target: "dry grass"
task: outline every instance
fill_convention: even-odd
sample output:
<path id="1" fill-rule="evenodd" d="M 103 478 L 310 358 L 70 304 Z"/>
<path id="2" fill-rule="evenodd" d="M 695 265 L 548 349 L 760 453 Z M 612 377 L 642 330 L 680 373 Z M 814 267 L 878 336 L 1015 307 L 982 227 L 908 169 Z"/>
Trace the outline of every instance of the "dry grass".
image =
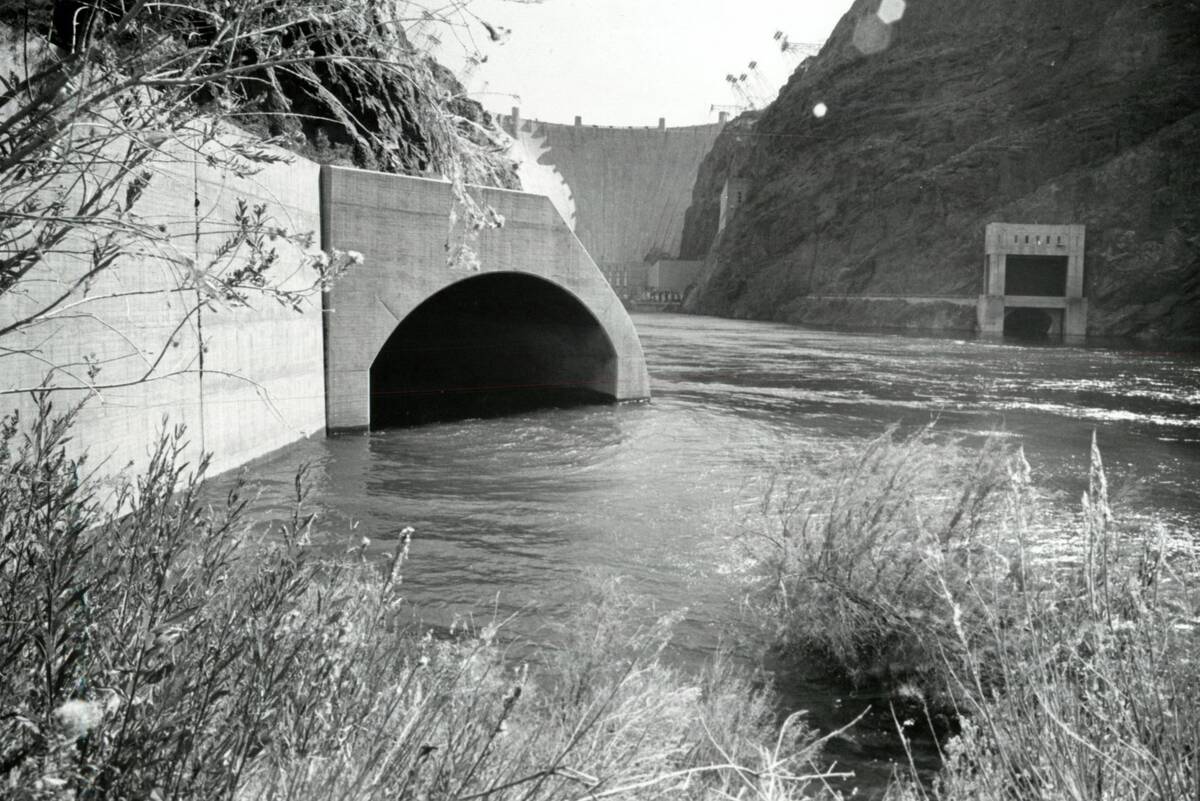
<path id="1" fill-rule="evenodd" d="M 989 441 L 977 454 L 952 444 L 938 446 L 928 428 L 901 440 L 890 430 L 821 481 L 805 476 L 778 476 L 765 494 L 749 544 L 761 581 L 753 598 L 781 648 L 807 663 L 819 659 L 835 674 L 858 684 L 906 685 L 937 696 L 944 684 L 943 655 L 954 648 L 954 626 L 942 599 L 941 579 L 958 588 L 967 583 L 997 585 L 1007 581 L 1010 563 L 995 545 L 1004 489 L 1009 481 L 1008 458 L 997 441 Z"/>
<path id="2" fill-rule="evenodd" d="M 0 788 L 12 799 L 443 799 L 754 798 L 775 801 L 831 795 L 813 766 L 818 746 L 800 726 L 775 724 L 770 696 L 720 659 L 700 676 L 687 676 L 660 660 L 672 621 L 635 629 L 622 610 L 629 602 L 610 590 L 582 609 L 569 637 L 536 674 L 507 658 L 490 628 L 440 639 L 412 627 L 399 587 L 409 539 L 402 540 L 386 563 L 368 562 L 358 544 L 334 560 L 307 547 L 313 519 L 303 514 L 304 482 L 297 478 L 296 514 L 278 531 L 254 530 L 243 518 L 245 487 L 236 487 L 219 508 L 202 508 L 197 496 L 204 465 L 182 465 L 183 432 L 165 433 L 147 472 L 123 485 L 120 516 L 103 512 L 84 464 L 64 457 L 71 415 L 55 416 L 43 400 L 41 416 L 22 433 L 6 419 L 0 445 Z"/>
<path id="3" fill-rule="evenodd" d="M 927 431 L 897 442 L 890 432 L 823 487 L 784 492 L 766 505 L 771 523 L 758 554 L 766 578 L 763 609 L 778 625 L 779 638 L 798 654 L 820 654 L 850 679 L 884 681 L 924 716 L 950 715 L 958 732 L 944 744 L 944 769 L 932 788 L 912 782 L 891 788 L 895 798 L 982 799 L 1153 799 L 1164 801 L 1200 797 L 1200 601 L 1194 592 L 1200 571 L 1200 543 L 1168 540 L 1161 528 L 1124 529 L 1115 521 L 1100 453 L 1095 444 L 1081 510 L 1068 530 L 1055 531 L 1054 559 L 1046 556 L 1044 515 L 1021 452 L 991 441 L 972 455 L 957 445 L 936 444 Z"/>

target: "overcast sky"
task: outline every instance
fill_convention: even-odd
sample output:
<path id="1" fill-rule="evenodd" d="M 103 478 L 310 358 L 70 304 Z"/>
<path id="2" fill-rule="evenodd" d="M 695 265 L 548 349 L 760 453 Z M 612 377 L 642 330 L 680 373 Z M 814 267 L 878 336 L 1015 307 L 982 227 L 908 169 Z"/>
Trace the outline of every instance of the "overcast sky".
<path id="1" fill-rule="evenodd" d="M 747 63 L 754 59 L 774 92 L 795 67 L 798 59 L 782 55 L 773 35 L 779 29 L 793 42 L 823 42 L 852 0 L 548 0 L 532 4 L 500 0 L 475 0 L 470 9 L 489 22 L 513 31 L 501 45 L 490 44 L 482 25 L 471 25 L 469 47 L 478 46 L 489 58 L 467 78 L 468 87 L 488 110 L 503 112 L 518 104 L 524 117 L 554 122 L 571 122 L 578 113 L 587 125 L 656 125 L 659 117 L 666 117 L 668 125 L 698 124 L 717 120 L 709 106 L 738 103 L 738 99 L 725 79 L 726 74 L 747 72 Z M 454 59 L 448 51 L 441 57 L 452 64 Z M 441 38 L 454 39 L 444 31 Z"/>

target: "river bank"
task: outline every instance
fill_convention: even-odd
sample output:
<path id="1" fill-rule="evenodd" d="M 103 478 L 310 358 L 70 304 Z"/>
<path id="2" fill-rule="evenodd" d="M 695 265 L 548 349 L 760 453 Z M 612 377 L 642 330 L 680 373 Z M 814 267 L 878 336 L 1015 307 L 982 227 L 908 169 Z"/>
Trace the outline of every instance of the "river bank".
<path id="1" fill-rule="evenodd" d="M 649 625 L 626 620 L 619 594 L 584 603 L 575 610 L 575 627 L 537 671 L 513 663 L 498 645 L 496 626 L 461 627 L 437 637 L 410 620 L 403 586 L 411 529 L 393 541 L 384 560 L 367 559 L 368 538 L 337 554 L 312 546 L 316 517 L 307 511 L 307 474 L 296 473 L 291 518 L 265 530 L 248 519 L 244 484 L 231 486 L 221 503 L 205 504 L 201 490 L 206 464 L 188 464 L 184 428 L 162 432 L 145 473 L 120 476 L 121 515 L 105 512 L 100 499 L 112 486 L 87 475 L 85 464 L 65 455 L 75 413 L 56 411 L 43 401 L 29 437 L 19 436 L 12 416 L 0 425 L 0 602 L 0 771 L 8 797 L 20 801 L 145 797 L 161 799 L 396 799 L 721 798 L 748 786 L 762 799 L 798 799 L 821 793 L 812 735 L 800 726 L 777 732 L 769 696 L 717 659 L 699 676 L 686 677 L 659 658 L 670 632 L 669 616 Z"/>
<path id="2" fill-rule="evenodd" d="M 780 477 L 830 477 L 891 425 L 915 432 L 935 418 L 939 435 L 975 446 L 996 431 L 1007 446 L 1023 445 L 1049 526 L 1071 531 L 1087 479 L 1092 432 L 1098 431 L 1118 510 L 1133 529 L 1160 524 L 1172 538 L 1196 531 L 1200 509 L 1191 480 L 1200 465 L 1200 361 L 1188 354 L 1136 353 L 1076 348 L 1013 347 L 964 340 L 837 333 L 708 318 L 648 314 L 637 318 L 655 382 L 653 403 L 628 406 L 588 406 L 307 441 L 254 468 L 255 492 L 244 495 L 252 542 L 266 548 L 294 523 L 295 465 L 308 462 L 306 506 L 321 522 L 310 531 L 314 550 L 334 560 L 386 565 L 414 528 L 402 585 L 402 620 L 422 634 L 403 649 L 419 654 L 426 631 L 442 643 L 469 622 L 476 633 L 502 622 L 490 642 L 504 643 L 501 674 L 516 660 L 552 674 L 572 652 L 569 635 L 580 632 L 581 588 L 620 579 L 621 593 L 646 600 L 612 616 L 608 638 L 653 629 L 665 616 L 674 623 L 663 645 L 657 693 L 698 687 L 715 654 L 735 648 L 733 677 L 746 690 L 758 650 L 771 642 L 772 626 L 743 603 L 759 568 L 743 546 L 764 524 L 764 502 Z M 895 693 L 876 691 L 865 681 L 857 691 L 779 663 L 776 711 L 808 710 L 802 720 L 820 732 L 833 732 L 868 709 L 868 718 L 824 744 L 825 758 L 858 775 L 841 788 L 879 794 L 907 760 L 885 709 Z M 223 480 L 205 488 L 204 501 L 222 508 L 230 484 Z M 913 753 L 928 777 L 938 764 L 932 744 Z"/>
<path id="3" fill-rule="evenodd" d="M 582 584 L 621 577 L 626 591 L 652 600 L 656 610 L 681 615 L 666 655 L 676 664 L 699 666 L 735 632 L 754 628 L 742 603 L 748 566 L 734 548 L 756 521 L 771 475 L 830 467 L 863 448 L 893 423 L 913 431 L 934 420 L 946 437 L 981 441 L 991 432 L 1024 446 L 1038 488 L 1056 522 L 1072 520 L 1087 479 L 1092 431 L 1096 431 L 1122 515 L 1133 524 L 1159 519 L 1173 533 L 1197 530 L 1200 510 L 1192 479 L 1200 469 L 1200 360 L 1193 354 L 995 344 L 968 339 L 818 331 L 776 324 L 687 316 L 635 315 L 652 375 L 654 398 L 648 405 L 580 407 L 310 441 L 255 470 L 265 490 L 253 513 L 262 521 L 280 520 L 296 462 L 311 463 L 312 501 L 334 530 L 357 533 L 328 538 L 335 549 L 364 534 L 373 540 L 367 552 L 380 559 L 398 532 L 411 525 L 417 533 L 405 592 L 427 625 L 442 629 L 465 617 L 508 620 L 507 636 L 536 650 L 550 646 L 571 617 Z M 830 732 L 871 706 L 880 726 L 855 728 L 826 747 L 880 787 L 903 758 L 877 694 L 802 677 L 779 687 L 815 728 Z"/>
<path id="4" fill-rule="evenodd" d="M 1108 797 L 1175 799 L 1198 777 L 1200 726 L 1191 717 L 1200 683 L 1194 658 L 1200 607 L 1194 592 L 1200 561 L 1198 542 L 1116 525 L 1098 452 L 1093 450 L 1077 535 L 1046 539 L 1028 464 L 1018 448 L 994 437 L 969 448 L 921 429 L 907 437 L 890 432 L 838 465 L 817 464 L 777 474 L 729 555 L 750 560 L 739 578 L 760 629 L 771 629 L 782 680 L 815 664 L 830 666 L 853 684 L 884 688 L 871 702 L 887 710 L 908 758 L 886 774 L 840 758 L 860 731 L 812 732 L 808 713 L 790 714 L 745 660 L 728 654 L 765 641 L 744 630 L 688 668 L 669 655 L 687 612 L 639 600 L 614 582 L 581 596 L 534 655 L 501 636 L 509 621 L 496 617 L 460 620 L 441 632 L 415 620 L 406 587 L 413 531 L 407 527 L 379 544 L 364 536 L 335 548 L 312 512 L 308 471 L 296 474 L 289 515 L 267 529 L 247 515 L 247 487 L 235 485 L 214 505 L 201 490 L 202 467 L 185 463 L 182 430 L 163 433 L 149 472 L 126 487 L 127 516 L 105 515 L 95 499 L 103 489 L 61 451 L 70 421 L 46 414 L 26 443 L 4 428 L 1 533 L 5 549 L 5 681 L 0 703 L 21 726 L 5 737 L 4 766 L 18 798 L 110 797 L 146 785 L 163 798 L 363 798 L 432 793 L 452 798 L 722 798 L 739 789 L 766 801 L 856 795 L 947 799 L 1055 796 L 1068 787 L 1105 787 Z M 938 775 L 912 743 L 922 727 L 934 728 L 944 760 Z"/>

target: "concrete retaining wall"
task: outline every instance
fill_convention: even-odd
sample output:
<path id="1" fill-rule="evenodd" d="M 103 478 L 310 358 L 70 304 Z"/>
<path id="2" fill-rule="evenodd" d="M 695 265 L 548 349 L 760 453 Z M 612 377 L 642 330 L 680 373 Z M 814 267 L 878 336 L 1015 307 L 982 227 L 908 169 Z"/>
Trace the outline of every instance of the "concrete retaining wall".
<path id="1" fill-rule="evenodd" d="M 267 166 L 251 177 L 240 177 L 186 153 L 164 156 L 149 166 L 153 178 L 135 209 L 150 223 L 162 226 L 168 236 L 156 249 L 123 255 L 87 287 L 74 292 L 57 316 L 0 342 L 8 350 L 0 358 L 0 392 L 39 386 L 53 366 L 63 367 L 50 376 L 58 406 L 86 399 L 74 439 L 104 476 L 129 465 L 142 466 L 164 419 L 187 426 L 192 462 L 204 451 L 214 453 L 210 474 L 230 469 L 323 428 L 324 407 L 320 297 L 310 298 L 299 312 L 261 298 L 250 308 L 225 308 L 188 315 L 196 300 L 195 291 L 181 291 L 187 259 L 207 265 L 232 231 L 238 200 L 267 205 L 273 224 L 293 232 L 319 229 L 318 166 L 303 159 Z M 0 295 L 0 322 L 20 318 L 69 287 L 86 270 L 90 260 L 76 253 L 90 243 L 78 235 L 51 251 L 22 282 L 20 291 Z M 293 245 L 278 239 L 279 262 L 273 270 L 282 286 L 310 285 L 314 277 Z M 0 395 L 0 409 L 30 415 L 34 404 L 28 394 Z M 88 390 L 86 356 L 101 367 L 93 382 L 101 390 Z"/>
<path id="2" fill-rule="evenodd" d="M 247 178 L 190 151 L 163 152 L 148 168 L 153 178 L 135 210 L 164 235 L 152 246 L 126 252 L 90 282 L 75 286 L 90 267 L 94 236 L 76 235 L 49 251 L 15 290 L 0 295 L 0 324 L 23 318 L 66 291 L 69 296 L 48 319 L 3 338 L 0 362 L 0 413 L 15 409 L 27 420 L 35 409 L 30 391 L 48 382 L 59 407 L 85 400 L 73 440 L 103 476 L 144 465 L 163 425 L 186 425 L 189 461 L 213 453 L 209 475 L 232 469 L 322 429 L 326 424 L 326 355 L 331 389 L 328 425 L 353 428 L 369 423 L 367 374 L 375 355 L 400 319 L 432 294 L 465 277 L 444 267 L 452 196 L 446 183 L 346 169 L 326 169 L 325 220 L 322 216 L 320 167 L 299 157 L 263 167 Z M 518 272 L 543 278 L 584 305 L 612 347 L 611 365 L 599 372 L 593 389 L 616 400 L 648 398 L 649 384 L 639 340 L 625 310 L 574 233 L 544 195 L 478 189 L 477 195 L 508 218 L 504 230 L 482 232 L 477 245 L 483 272 Z M 239 204 L 266 207 L 272 225 L 290 232 L 313 232 L 316 246 L 322 224 L 329 235 L 326 246 L 364 252 L 367 262 L 335 287 L 327 319 L 318 296 L 309 297 L 298 311 L 259 296 L 247 307 L 220 305 L 196 311 L 199 295 L 191 272 L 217 259 L 236 225 Z M 671 213 L 662 210 L 656 223 L 641 226 L 625 240 L 616 235 L 621 225 L 606 217 L 600 242 L 612 253 L 637 250 L 649 242 L 679 244 Z M 298 247 L 280 237 L 273 245 L 280 259 L 271 271 L 277 284 L 293 288 L 311 285 L 315 276 Z M 662 197 L 643 191 L 657 180 L 634 161 L 622 167 L 626 188 L 614 187 L 595 202 L 620 204 L 632 196 Z M 698 162 L 707 144 L 703 130 L 646 131 L 648 138 L 688 138 L 687 152 Z M 621 220 L 636 220 L 648 200 L 631 201 Z M 666 167 L 682 179 L 687 171 Z M 101 369 L 89 377 L 89 363 Z"/>

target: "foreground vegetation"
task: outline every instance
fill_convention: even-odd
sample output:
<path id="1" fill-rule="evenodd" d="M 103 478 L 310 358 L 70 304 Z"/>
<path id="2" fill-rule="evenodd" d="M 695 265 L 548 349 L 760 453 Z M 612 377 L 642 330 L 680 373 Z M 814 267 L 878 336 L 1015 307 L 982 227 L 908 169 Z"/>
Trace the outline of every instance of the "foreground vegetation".
<path id="1" fill-rule="evenodd" d="M 670 621 L 631 632 L 611 597 L 586 606 L 571 628 L 576 634 L 536 674 L 506 659 L 491 630 L 437 638 L 407 622 L 413 613 L 401 596 L 401 574 L 410 539 L 407 532 L 384 565 L 363 560 L 364 544 L 329 557 L 308 544 L 315 519 L 303 514 L 304 483 L 297 479 L 296 512 L 282 528 L 264 533 L 245 522 L 246 487 L 237 485 L 218 508 L 203 507 L 198 489 L 204 466 L 182 464 L 183 431 L 164 433 L 147 470 L 107 497 L 87 475 L 87 464 L 65 456 L 72 415 L 54 415 L 43 397 L 40 416 L 19 433 L 15 419 L 6 417 L 0 439 L 0 795 L 11 799 L 333 799 L 810 798 L 824 793 L 824 782 L 813 777 L 814 739 L 794 721 L 777 726 L 767 693 L 755 690 L 721 659 L 699 676 L 685 677 L 659 660 Z"/>
<path id="2" fill-rule="evenodd" d="M 833 673 L 855 682 L 883 684 L 894 692 L 893 712 L 900 735 L 925 722 L 944 736 L 944 769 L 932 788 L 905 782 L 891 788 L 895 798 L 983 799 L 1179 799 L 1200 797 L 1200 600 L 1196 595 L 1200 550 L 1197 540 L 1171 541 L 1161 528 L 1122 528 L 1113 518 L 1104 468 L 1094 444 L 1081 510 L 1065 530 L 1048 519 L 1033 488 L 1024 454 L 994 438 L 976 450 L 935 441 L 930 431 L 903 438 L 886 434 L 827 482 L 807 485 L 778 482 L 762 505 L 767 526 L 754 541 L 762 579 L 759 607 L 785 653 L 799 659 L 822 658 Z"/>
<path id="3" fill-rule="evenodd" d="M 619 591 L 608 589 L 579 611 L 564 642 L 532 670 L 508 657 L 493 627 L 438 636 L 413 625 L 400 589 L 411 532 L 405 533 L 384 563 L 365 560 L 366 542 L 334 554 L 313 547 L 302 472 L 290 521 L 268 532 L 246 520 L 247 488 L 239 483 L 216 508 L 201 503 L 203 467 L 183 464 L 184 431 L 164 432 L 145 473 L 110 484 L 93 481 L 85 461 L 67 458 L 72 413 L 56 415 L 42 396 L 36 420 L 0 426 L 0 788 L 13 799 L 317 799 L 808 798 L 837 796 L 818 767 L 820 742 L 796 720 L 778 721 L 770 695 L 720 657 L 699 675 L 686 675 L 660 659 L 672 621 L 638 626 Z M 1195 541 L 1171 541 L 1163 531 L 1125 528 L 1115 522 L 1100 454 L 1094 450 L 1081 512 L 1053 540 L 1022 453 L 995 439 L 974 450 L 934 441 L 929 431 L 902 439 L 889 432 L 826 482 L 775 486 L 762 505 L 769 525 L 754 542 L 763 583 L 755 598 L 786 654 L 809 663 L 817 656 L 839 677 L 892 687 L 897 733 L 928 725 L 941 735 L 944 765 L 933 785 L 900 780 L 889 791 L 895 799 L 1183 799 L 1200 793 L 1200 606 L 1194 593 L 1200 558 Z"/>

